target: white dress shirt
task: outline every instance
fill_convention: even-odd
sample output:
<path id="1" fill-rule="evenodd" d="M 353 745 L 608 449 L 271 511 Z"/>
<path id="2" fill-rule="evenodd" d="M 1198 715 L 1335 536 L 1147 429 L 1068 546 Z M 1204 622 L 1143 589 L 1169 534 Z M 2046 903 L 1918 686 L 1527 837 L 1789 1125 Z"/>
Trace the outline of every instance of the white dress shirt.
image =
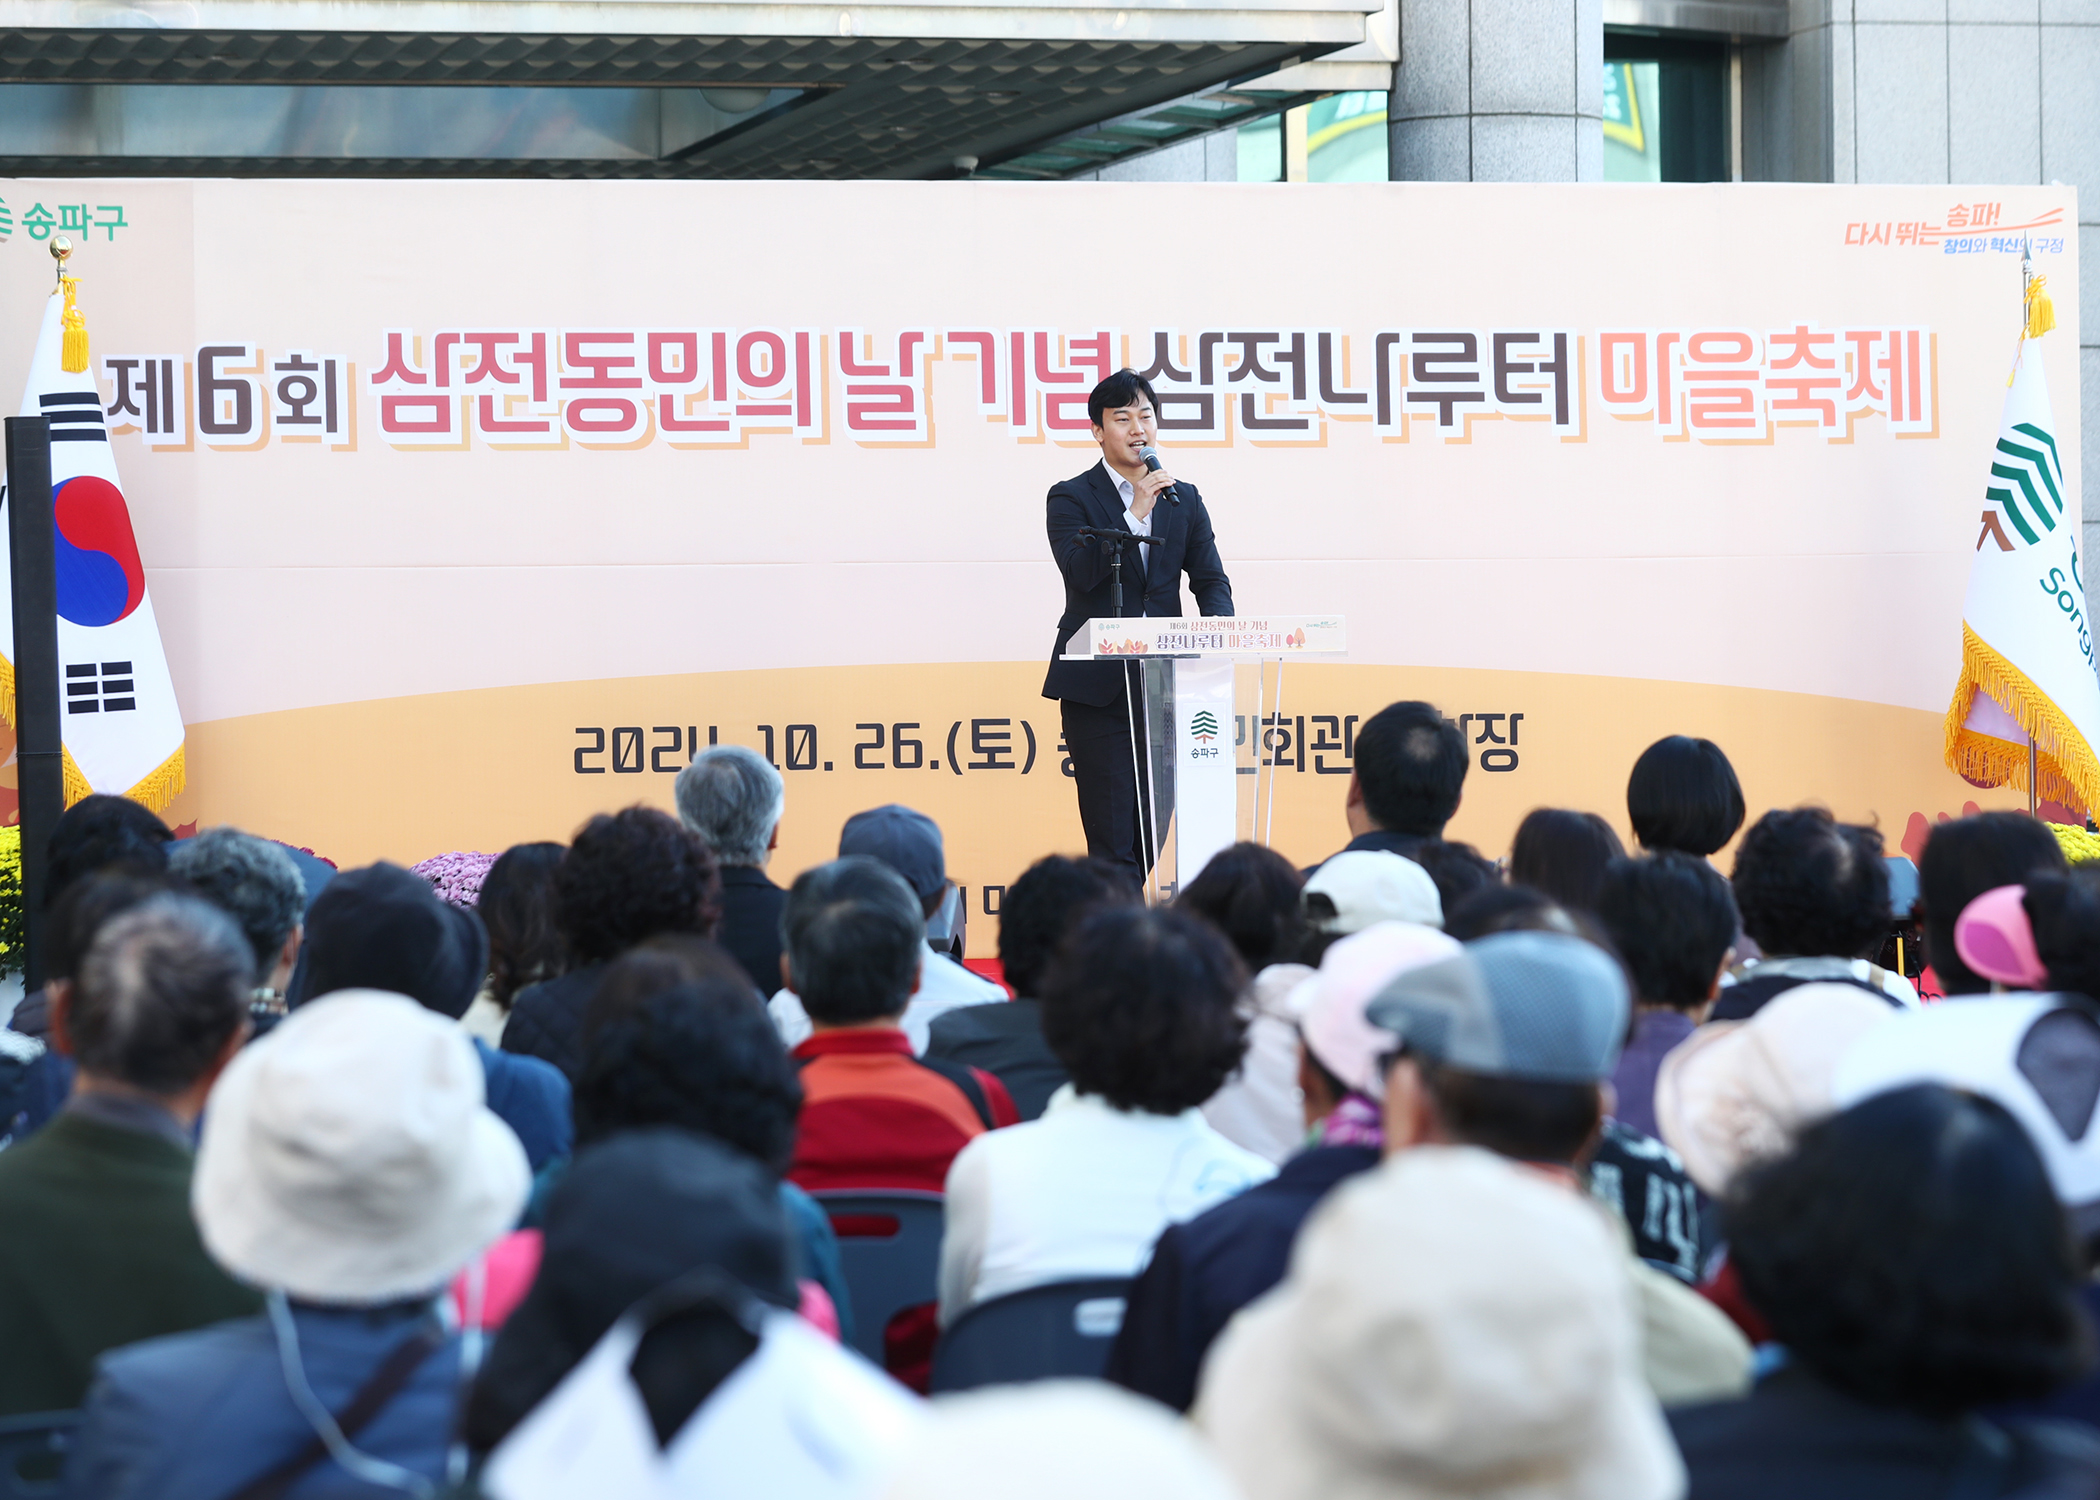
<path id="1" fill-rule="evenodd" d="M 985 1133 L 971 1140 L 955 1158 L 946 1179 L 945 1226 L 939 1269 L 939 1321 L 944 1327 L 977 1302 L 1039 1285 L 1071 1279 L 1133 1277 L 1143 1269 L 1161 1232 L 1274 1175 L 1272 1164 L 1223 1138 L 1194 1108 L 1174 1116 L 1121 1110 L 1068 1084 L 1057 1090 L 1040 1119 Z"/>
<path id="2" fill-rule="evenodd" d="M 971 1005 L 1005 1001 L 1008 997 L 1005 989 L 927 947 L 921 958 L 919 989 L 914 993 L 900 1023 L 916 1055 L 923 1055 L 928 1044 L 932 1020 L 946 1011 Z M 793 991 L 782 987 L 768 1001 L 768 1010 L 787 1048 L 791 1049 L 811 1035 L 814 1030 L 802 1002 Z"/>
<path id="3" fill-rule="evenodd" d="M 1137 536 L 1152 536 L 1152 516 L 1157 514 L 1157 502 L 1143 519 L 1136 517 L 1131 509 L 1134 504 L 1134 483 L 1111 467 L 1104 458 L 1101 465 L 1103 472 L 1122 502 L 1124 527 Z M 1141 546 L 1137 548 L 1140 577 L 1148 580 L 1152 557 L 1157 548 Z M 1139 593 L 1139 615 L 1144 613 L 1142 587 Z"/>

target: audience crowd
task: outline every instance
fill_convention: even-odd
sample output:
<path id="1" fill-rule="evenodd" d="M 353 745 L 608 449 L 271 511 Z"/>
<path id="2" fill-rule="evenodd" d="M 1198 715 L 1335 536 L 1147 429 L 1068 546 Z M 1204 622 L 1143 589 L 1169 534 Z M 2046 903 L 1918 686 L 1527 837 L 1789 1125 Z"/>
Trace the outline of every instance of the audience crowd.
<path id="1" fill-rule="evenodd" d="M 37 984 L 0 1030 L 0 1495 L 33 1480 L 78 1500 L 667 1496 L 1281 1500 L 1868 1500 L 2100 1498 L 2100 870 L 2070 866 L 2048 824 L 2009 812 L 1942 820 L 1911 865 L 1821 807 L 1753 809 L 1719 745 L 1671 735 L 1633 763 L 1622 827 L 1589 809 L 1532 810 L 1501 863 L 1446 835 L 1466 788 L 1465 738 L 1432 704 L 1395 702 L 1357 730 L 1343 848 L 1303 872 L 1262 845 L 1234 844 L 1153 908 L 1113 864 L 1051 853 L 1004 888 L 994 963 L 971 960 L 940 827 L 895 804 L 847 819 L 833 860 L 774 879 L 786 788 L 755 751 L 709 746 L 676 778 L 675 815 L 637 805 L 496 857 L 474 897 L 387 862 L 349 871 L 232 827 L 180 838 L 137 803 L 88 796 L 51 833 Z"/>

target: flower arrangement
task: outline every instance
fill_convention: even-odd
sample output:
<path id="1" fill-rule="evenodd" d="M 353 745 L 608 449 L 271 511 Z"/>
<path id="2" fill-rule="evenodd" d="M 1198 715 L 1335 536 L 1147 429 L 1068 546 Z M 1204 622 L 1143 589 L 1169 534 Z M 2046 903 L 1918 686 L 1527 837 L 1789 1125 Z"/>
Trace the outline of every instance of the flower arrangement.
<path id="1" fill-rule="evenodd" d="M 21 853 L 21 830 L 19 824 L 0 827 L 0 974 L 22 972 L 26 961 L 26 931 L 22 884 Z"/>
<path id="2" fill-rule="evenodd" d="M 463 909 L 474 909 L 477 905 L 482 884 L 497 855 L 474 851 L 454 851 L 429 858 L 413 866 L 413 872 L 429 882 L 441 900 L 450 905 Z"/>
<path id="3" fill-rule="evenodd" d="M 2100 836 L 2088 832 L 2082 828 L 2067 824 L 2050 824 L 2051 830 L 2056 837 L 2067 861 L 2074 866 L 2100 862 Z"/>

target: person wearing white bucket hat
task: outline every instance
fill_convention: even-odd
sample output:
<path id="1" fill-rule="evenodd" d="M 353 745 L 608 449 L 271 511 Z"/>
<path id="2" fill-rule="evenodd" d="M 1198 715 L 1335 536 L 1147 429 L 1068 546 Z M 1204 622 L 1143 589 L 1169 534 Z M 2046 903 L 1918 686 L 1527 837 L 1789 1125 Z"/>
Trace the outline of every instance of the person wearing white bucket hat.
<path id="1" fill-rule="evenodd" d="M 253 1500 L 391 1491 L 430 1496 L 446 1476 L 455 1408 L 478 1351 L 439 1323 L 438 1292 L 514 1223 L 531 1185 L 523 1147 L 485 1104 L 482 1067 L 460 1029 L 402 995 L 351 989 L 300 1008 L 228 1067 L 208 1101 L 192 1196 L 206 1250 L 234 1276 L 266 1290 L 267 1315 L 129 1347 L 102 1361 L 67 1475 L 68 1494 L 100 1500 Z"/>

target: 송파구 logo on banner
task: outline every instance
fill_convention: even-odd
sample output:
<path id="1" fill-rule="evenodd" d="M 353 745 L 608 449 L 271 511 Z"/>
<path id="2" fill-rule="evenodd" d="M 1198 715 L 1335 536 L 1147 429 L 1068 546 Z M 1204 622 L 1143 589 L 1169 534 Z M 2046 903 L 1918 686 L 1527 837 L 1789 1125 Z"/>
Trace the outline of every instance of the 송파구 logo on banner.
<path id="1" fill-rule="evenodd" d="M 1197 712 L 1190 721 L 1190 732 L 1193 739 L 1206 742 L 1215 739 L 1220 731 L 1217 717 L 1209 710 L 1205 709 Z"/>

